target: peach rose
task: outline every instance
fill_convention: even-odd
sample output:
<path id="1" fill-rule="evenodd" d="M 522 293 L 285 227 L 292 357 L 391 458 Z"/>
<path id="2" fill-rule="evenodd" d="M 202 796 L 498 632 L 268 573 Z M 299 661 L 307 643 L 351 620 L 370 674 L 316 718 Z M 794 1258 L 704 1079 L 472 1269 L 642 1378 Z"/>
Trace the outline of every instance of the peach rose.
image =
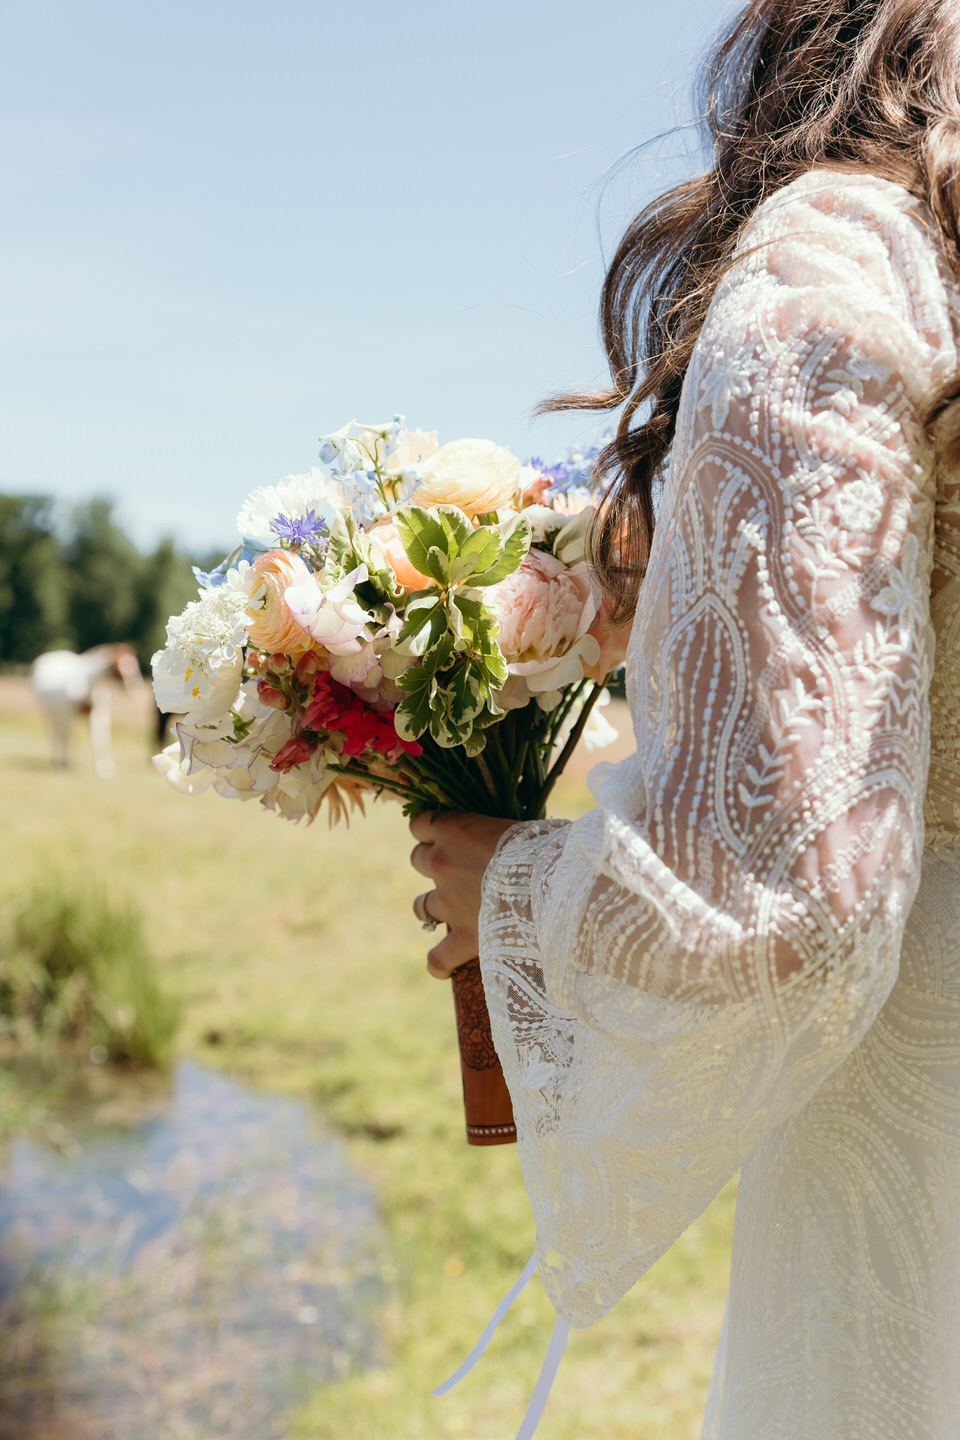
<path id="1" fill-rule="evenodd" d="M 290 586 L 311 580 L 311 573 L 300 557 L 288 551 L 276 549 L 258 557 L 253 564 L 266 593 L 255 609 L 248 609 L 247 631 L 252 645 L 262 651 L 276 652 L 297 659 L 316 647 L 313 639 L 292 615 L 284 599 L 285 592 Z"/>
<path id="2" fill-rule="evenodd" d="M 406 555 L 395 521 L 390 518 L 377 524 L 367 533 L 379 543 L 400 587 L 411 590 L 420 589 L 434 583 L 415 568 Z"/>
<path id="3" fill-rule="evenodd" d="M 411 497 L 411 504 L 425 508 L 435 505 L 453 505 L 472 517 L 512 505 L 517 501 L 521 467 L 520 462 L 506 449 L 487 440 L 463 439 L 446 444 L 424 464 L 422 481 Z"/>

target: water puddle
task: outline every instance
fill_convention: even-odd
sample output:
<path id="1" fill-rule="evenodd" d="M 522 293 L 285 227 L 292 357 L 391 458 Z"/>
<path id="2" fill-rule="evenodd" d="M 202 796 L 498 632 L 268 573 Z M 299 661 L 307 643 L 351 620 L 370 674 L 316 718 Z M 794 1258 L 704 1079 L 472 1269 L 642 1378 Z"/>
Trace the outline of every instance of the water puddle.
<path id="1" fill-rule="evenodd" d="M 109 1105 L 83 1130 L 70 1123 L 77 1149 L 66 1156 L 39 1142 L 15 1140 L 0 1157 L 0 1440 L 281 1440 L 291 1408 L 310 1385 L 379 1361 L 378 1320 L 383 1298 L 382 1250 L 373 1195 L 348 1168 L 342 1147 L 304 1103 L 254 1093 L 225 1077 L 186 1062 L 177 1069 L 172 1094 L 144 1093 L 111 1118 Z"/>

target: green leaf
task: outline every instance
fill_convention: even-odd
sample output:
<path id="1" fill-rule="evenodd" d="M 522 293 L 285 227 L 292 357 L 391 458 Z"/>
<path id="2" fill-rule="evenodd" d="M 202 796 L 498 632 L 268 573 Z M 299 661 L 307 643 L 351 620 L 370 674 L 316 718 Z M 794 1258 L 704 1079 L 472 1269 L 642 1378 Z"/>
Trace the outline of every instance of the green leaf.
<path id="1" fill-rule="evenodd" d="M 451 560 L 455 559 L 475 532 L 466 514 L 457 507 L 451 506 L 437 506 L 435 512 L 448 538 L 446 552 Z"/>
<path id="2" fill-rule="evenodd" d="M 448 630 L 453 640 L 455 650 L 461 651 L 469 646 L 469 639 L 464 639 L 464 629 L 462 612 L 457 603 L 457 597 L 455 593 L 451 593 L 448 599 L 446 612 L 447 616 Z"/>
<path id="3" fill-rule="evenodd" d="M 459 592 L 453 596 L 448 609 L 450 629 L 458 636 L 458 648 L 474 648 L 477 644 L 479 635 L 482 633 L 485 621 L 489 624 L 495 624 L 495 617 L 485 613 L 481 602 Z"/>
<path id="4" fill-rule="evenodd" d="M 400 689 L 408 692 L 406 697 L 400 704 L 395 712 L 395 727 L 398 735 L 405 740 L 416 740 L 427 728 L 431 720 L 432 702 L 435 697 L 436 685 L 435 678 L 418 666 L 404 672 L 397 682 Z"/>
<path id="5" fill-rule="evenodd" d="M 424 652 L 423 659 L 423 668 L 432 674 L 447 667 L 450 663 L 454 654 L 454 638 L 446 631 L 435 645 Z"/>
<path id="6" fill-rule="evenodd" d="M 462 726 L 474 720 L 484 707 L 484 698 L 478 678 L 469 664 L 464 664 L 455 674 L 452 681 L 446 688 L 446 694 L 450 718 L 455 725 Z"/>
<path id="7" fill-rule="evenodd" d="M 464 744 L 470 733 L 469 723 L 459 727 L 451 719 L 445 709 L 441 714 L 431 716 L 430 732 L 433 737 L 442 748 L 451 749 Z"/>
<path id="8" fill-rule="evenodd" d="M 486 638 L 475 661 L 476 667 L 492 687 L 499 688 L 505 683 L 508 673 L 507 664 L 495 640 Z"/>
<path id="9" fill-rule="evenodd" d="M 434 544 L 427 553 L 427 572 L 441 585 L 445 588 L 451 584 L 451 563 L 448 559 L 446 553 Z"/>
<path id="10" fill-rule="evenodd" d="M 461 582 L 477 573 L 486 572 L 498 561 L 503 552 L 503 542 L 497 529 L 482 527 L 472 532 L 461 547 L 459 558 L 454 562 L 452 576 L 455 583 Z"/>
<path id="11" fill-rule="evenodd" d="M 410 667 L 399 675 L 396 680 L 398 688 L 408 693 L 414 693 L 422 689 L 431 689 L 431 675 L 419 665 Z"/>
<path id="12" fill-rule="evenodd" d="M 519 518 L 505 538 L 502 553 L 486 571 L 473 574 L 470 580 L 471 585 L 480 587 L 497 583 L 511 574 L 519 567 L 528 551 L 530 543 L 530 533 L 525 523 Z"/>
<path id="13" fill-rule="evenodd" d="M 396 642 L 393 648 L 403 656 L 422 659 L 429 654 L 441 641 L 446 633 L 445 614 L 439 606 L 431 617 L 429 625 L 421 630 L 416 636 L 402 643 Z"/>
<path id="14" fill-rule="evenodd" d="M 360 550 L 368 567 L 370 578 L 369 587 L 394 607 L 399 605 L 402 599 L 402 592 L 397 583 L 395 573 L 385 558 L 383 550 L 375 535 L 358 534 L 356 548 Z"/>
<path id="15" fill-rule="evenodd" d="M 447 554 L 448 546 L 447 533 L 440 521 L 428 511 L 415 507 L 397 511 L 395 522 L 406 556 L 417 570 L 422 574 L 430 573 L 428 566 L 428 554 L 431 547 L 437 547 Z"/>
<path id="16" fill-rule="evenodd" d="M 430 624 L 438 611 L 442 618 L 441 628 L 446 629 L 446 619 L 439 596 L 426 592 L 422 598 L 414 597 L 408 602 L 404 622 L 394 646 L 402 653 L 420 654 L 431 641 L 430 629 L 423 635 L 425 627 L 435 628 Z"/>

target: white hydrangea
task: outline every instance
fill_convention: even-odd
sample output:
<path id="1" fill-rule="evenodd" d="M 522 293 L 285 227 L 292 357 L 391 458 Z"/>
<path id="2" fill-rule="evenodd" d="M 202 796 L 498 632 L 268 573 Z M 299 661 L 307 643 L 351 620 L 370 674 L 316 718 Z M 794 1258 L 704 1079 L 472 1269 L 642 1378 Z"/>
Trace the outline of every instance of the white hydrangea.
<path id="1" fill-rule="evenodd" d="M 228 572 L 221 586 L 201 589 L 199 600 L 190 602 L 181 615 L 169 618 L 166 647 L 152 656 L 153 684 L 157 705 L 163 713 L 189 714 L 193 724 L 207 724 L 222 717 L 231 708 L 240 688 L 246 630 L 247 608 L 262 590 L 254 568 L 244 561 Z"/>

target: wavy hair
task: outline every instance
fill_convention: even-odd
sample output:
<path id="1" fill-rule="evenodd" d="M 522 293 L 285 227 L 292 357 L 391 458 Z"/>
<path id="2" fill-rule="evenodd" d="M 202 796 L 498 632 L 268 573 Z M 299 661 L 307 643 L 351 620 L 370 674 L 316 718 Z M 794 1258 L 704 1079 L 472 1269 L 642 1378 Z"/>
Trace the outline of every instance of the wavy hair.
<path id="1" fill-rule="evenodd" d="M 712 161 L 709 171 L 669 189 L 631 222 L 612 260 L 602 291 L 600 321 L 612 379 L 609 389 L 560 395 L 544 402 L 540 410 L 623 408 L 616 435 L 597 460 L 606 499 L 593 535 L 592 555 L 616 619 L 632 614 L 646 566 L 655 522 L 653 493 L 674 437 L 683 381 L 707 311 L 744 224 L 766 197 L 813 167 L 854 167 L 900 183 L 930 207 L 948 261 L 960 274 L 960 0 L 751 0 L 717 41 L 699 80 L 700 113 Z M 956 387 L 933 400 L 926 421 L 931 428 L 960 394 Z"/>

